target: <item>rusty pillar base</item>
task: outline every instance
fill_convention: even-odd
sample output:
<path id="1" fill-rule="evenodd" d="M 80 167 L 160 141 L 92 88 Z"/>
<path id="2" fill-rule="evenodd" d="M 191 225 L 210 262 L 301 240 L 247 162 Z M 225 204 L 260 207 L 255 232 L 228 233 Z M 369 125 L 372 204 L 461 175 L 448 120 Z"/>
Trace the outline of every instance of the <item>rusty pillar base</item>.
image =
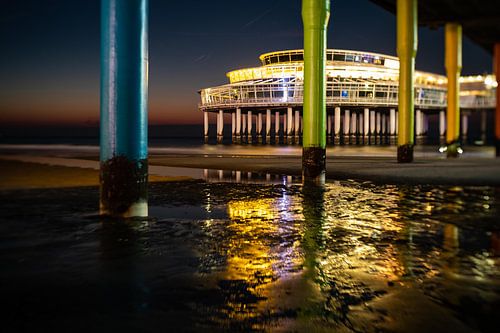
<path id="1" fill-rule="evenodd" d="M 449 158 L 455 158 L 459 157 L 461 149 L 460 150 L 460 145 L 458 141 L 454 141 L 454 142 L 447 143 L 446 147 L 446 157 Z"/>
<path id="2" fill-rule="evenodd" d="M 397 153 L 397 159 L 398 163 L 411 163 L 413 160 L 413 145 L 409 144 L 405 144 L 407 145 L 398 146 Z"/>
<path id="3" fill-rule="evenodd" d="M 302 154 L 302 167 L 303 175 L 304 179 L 314 179 L 324 177 L 326 169 L 326 149 L 318 147 L 304 147 Z"/>
<path id="4" fill-rule="evenodd" d="M 106 161 L 101 162 L 100 169 L 100 214 L 118 217 L 130 217 L 147 216 L 147 205 L 148 163 L 147 159 L 135 160 L 131 160 L 124 156 L 116 156 Z"/>

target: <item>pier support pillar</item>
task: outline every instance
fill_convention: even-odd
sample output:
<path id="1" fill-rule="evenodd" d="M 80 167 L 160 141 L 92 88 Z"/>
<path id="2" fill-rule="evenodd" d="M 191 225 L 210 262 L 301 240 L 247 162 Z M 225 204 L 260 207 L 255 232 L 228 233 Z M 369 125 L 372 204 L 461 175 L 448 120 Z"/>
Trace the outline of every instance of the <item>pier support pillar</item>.
<path id="1" fill-rule="evenodd" d="M 376 117 L 375 134 L 375 143 L 378 144 L 380 143 L 381 125 L 381 116 L 380 111 L 376 111 Z"/>
<path id="2" fill-rule="evenodd" d="M 376 114 L 374 110 L 370 110 L 370 133 L 369 131 L 370 137 L 370 144 L 374 144 L 376 135 L 375 136 L 376 120 Z"/>
<path id="3" fill-rule="evenodd" d="M 287 109 L 286 126 L 287 131 L 287 135 L 289 138 L 292 134 L 293 126 L 293 111 L 291 107 L 288 107 Z"/>
<path id="4" fill-rule="evenodd" d="M 496 99 L 495 122 L 495 138 L 496 156 L 500 158 L 500 42 L 496 42 L 494 46 L 494 72 L 496 76 L 496 80 L 498 84 L 496 90 Z"/>
<path id="5" fill-rule="evenodd" d="M 148 0 L 121 1 L 117 0 L 101 0 L 101 88 L 100 115 L 100 214 L 118 217 L 146 217 L 148 213 L 147 192 L 148 171 L 147 138 L 148 73 Z"/>
<path id="6" fill-rule="evenodd" d="M 252 137 L 253 131 L 253 116 L 252 111 L 248 111 L 247 114 L 247 126 L 248 130 L 247 134 L 248 138 L 248 142 L 251 143 L 252 141 L 253 135 Z"/>
<path id="7" fill-rule="evenodd" d="M 247 118 L 245 114 L 242 114 L 242 134 L 244 137 L 247 133 Z"/>
<path id="8" fill-rule="evenodd" d="M 466 114 L 462 114 L 462 123 L 461 127 L 462 133 L 462 140 L 461 138 L 462 145 L 466 145 L 467 141 L 468 131 L 468 115 Z"/>
<path id="9" fill-rule="evenodd" d="M 396 124 L 396 140 L 399 133 L 399 113 L 396 109 L 396 118 L 395 116 Z"/>
<path id="10" fill-rule="evenodd" d="M 231 134 L 234 140 L 234 138 L 236 130 L 236 117 L 235 112 L 231 112 Z"/>
<path id="11" fill-rule="evenodd" d="M 208 142 L 209 128 L 209 116 L 207 111 L 204 111 L 204 140 L 206 144 Z"/>
<path id="12" fill-rule="evenodd" d="M 423 127 L 423 133 L 424 135 L 428 135 L 429 123 L 429 116 L 427 114 L 423 113 L 422 117 Z"/>
<path id="13" fill-rule="evenodd" d="M 299 110 L 295 110 L 295 114 L 294 119 L 295 122 L 294 127 L 294 134 L 296 138 L 298 138 L 300 134 L 300 112 Z M 298 144 L 298 139 L 297 142 Z"/>
<path id="14" fill-rule="evenodd" d="M 381 136 L 382 138 L 380 143 L 384 145 L 387 144 L 387 116 L 384 112 L 381 116 L 382 125 L 381 128 Z"/>
<path id="15" fill-rule="evenodd" d="M 335 107 L 334 110 L 334 144 L 338 145 L 339 143 L 340 145 L 340 139 L 341 119 L 341 111 L 340 107 Z"/>
<path id="16" fill-rule="evenodd" d="M 331 115 L 327 115 L 327 142 L 329 142 L 331 141 L 332 125 L 332 117 Z"/>
<path id="17" fill-rule="evenodd" d="M 263 140 L 262 139 L 262 135 L 263 119 L 262 115 L 263 116 L 261 112 L 259 112 L 257 116 L 257 125 L 256 132 L 258 140 L 259 141 Z"/>
<path id="18" fill-rule="evenodd" d="M 344 136 L 344 144 L 350 144 L 349 136 L 350 132 L 350 110 L 344 110 L 344 120 L 343 124 Z"/>
<path id="19" fill-rule="evenodd" d="M 268 109 L 266 111 L 266 143 L 270 143 L 267 141 L 269 141 L 271 133 L 271 111 L 272 110 Z"/>
<path id="20" fill-rule="evenodd" d="M 286 145 L 288 143 L 287 134 L 287 114 L 286 111 L 283 115 L 283 141 Z"/>
<path id="21" fill-rule="evenodd" d="M 396 140 L 396 127 L 397 129 L 396 122 L 396 110 L 393 108 L 392 107 L 389 111 L 389 133 L 390 137 L 389 142 L 391 145 L 395 144 Z"/>
<path id="22" fill-rule="evenodd" d="M 399 114 L 398 129 L 398 144 L 397 159 L 399 163 L 413 162 L 414 131 L 414 82 L 415 60 L 418 42 L 417 35 L 417 0 L 397 0 L 397 53 L 400 61 L 399 78 L 398 103 Z"/>
<path id="23" fill-rule="evenodd" d="M 326 33 L 330 12 L 330 0 L 302 0 L 302 16 L 304 28 L 304 87 L 303 110 L 304 129 L 303 130 L 303 147 L 302 160 L 303 174 L 304 178 L 315 179 L 320 180 L 325 178 L 326 158 L 326 133 L 325 129 L 326 111 L 326 85 L 325 70 L 326 48 Z"/>
<path id="24" fill-rule="evenodd" d="M 217 141 L 218 143 L 222 143 L 223 141 L 223 135 L 224 123 L 224 119 L 223 114 L 224 116 L 223 110 L 219 110 L 218 119 L 218 126 Z"/>
<path id="25" fill-rule="evenodd" d="M 275 137 L 278 138 L 279 138 L 280 124 L 280 116 L 279 111 L 276 111 L 275 114 Z"/>
<path id="26" fill-rule="evenodd" d="M 422 140 L 421 141 L 422 131 L 422 114 L 421 110 L 416 109 L 415 120 L 415 130 L 416 140 L 416 144 L 420 144 Z"/>
<path id="27" fill-rule="evenodd" d="M 358 117 L 358 130 L 359 136 L 358 134 L 359 141 L 358 139 L 358 144 L 363 144 L 364 134 L 364 114 L 361 112 L 359 112 Z"/>
<path id="28" fill-rule="evenodd" d="M 357 113 L 355 112 L 353 112 L 351 116 L 351 123 L 350 128 L 351 134 L 351 138 L 350 140 L 351 144 L 356 144 L 357 142 Z"/>
<path id="29" fill-rule="evenodd" d="M 220 130 L 220 117 L 218 113 L 216 115 L 216 134 L 217 138 L 218 138 Z"/>
<path id="30" fill-rule="evenodd" d="M 447 129 L 446 133 L 447 157 L 458 157 L 460 149 L 459 145 L 460 123 L 459 85 L 459 81 L 462 65 L 462 29 L 461 25 L 454 23 L 447 23 L 445 26 L 445 66 L 448 80 L 447 105 Z"/>
<path id="31" fill-rule="evenodd" d="M 242 109 L 238 108 L 236 110 L 236 130 L 235 128 L 236 134 L 236 140 L 239 141 L 241 134 L 241 127 L 242 121 L 241 114 L 241 110 Z"/>
<path id="32" fill-rule="evenodd" d="M 446 115 L 444 110 L 441 110 L 439 113 L 439 128 L 440 144 L 444 144 L 446 129 Z"/>
<path id="33" fill-rule="evenodd" d="M 370 143 L 369 142 L 370 124 L 370 112 L 368 108 L 365 108 L 363 111 L 363 121 L 364 119 L 363 132 L 364 137 L 363 140 L 365 145 Z"/>

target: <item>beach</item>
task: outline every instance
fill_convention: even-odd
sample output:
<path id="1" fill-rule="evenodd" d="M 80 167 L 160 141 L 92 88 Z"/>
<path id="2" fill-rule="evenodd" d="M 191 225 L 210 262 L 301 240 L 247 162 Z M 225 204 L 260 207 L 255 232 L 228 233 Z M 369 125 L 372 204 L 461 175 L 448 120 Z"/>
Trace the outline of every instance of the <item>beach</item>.
<path id="1" fill-rule="evenodd" d="M 500 305 L 500 226 L 499 222 L 500 200 L 497 179 L 498 162 L 485 151 L 477 151 L 475 156 L 451 161 L 435 156 L 422 157 L 413 164 L 400 166 L 389 155 L 392 150 L 377 150 L 379 157 L 355 156 L 356 151 L 346 150 L 340 156 L 328 155 L 326 184 L 318 186 L 303 185 L 300 173 L 300 149 L 285 147 L 279 155 L 254 154 L 257 149 L 240 149 L 212 146 L 189 149 L 153 148 L 150 153 L 149 218 L 122 220 L 99 216 L 98 151 L 96 147 L 48 146 L 3 148 L 0 160 L 1 181 L 0 194 L 1 259 L 4 264 L 0 276 L 3 299 L 9 306 L 4 324 L 8 331 L 27 331 L 39 328 L 78 332 L 114 330 L 154 332 L 161 326 L 178 332 L 202 331 L 212 332 L 259 331 L 420 332 L 424 331 L 491 332 L 499 323 L 496 311 Z M 263 151 L 269 153 L 278 150 L 271 147 Z"/>

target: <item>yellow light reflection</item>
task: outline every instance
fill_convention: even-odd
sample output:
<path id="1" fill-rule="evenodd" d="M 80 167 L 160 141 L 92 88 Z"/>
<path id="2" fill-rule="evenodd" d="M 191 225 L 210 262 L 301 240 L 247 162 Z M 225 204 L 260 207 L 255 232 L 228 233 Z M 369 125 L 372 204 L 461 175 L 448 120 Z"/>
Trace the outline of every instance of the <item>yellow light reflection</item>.
<path id="1" fill-rule="evenodd" d="M 280 240 L 280 237 L 293 234 L 298 234 L 293 225 L 293 220 L 300 220 L 301 217 L 296 214 L 292 215 L 288 212 L 291 206 L 296 204 L 285 195 L 280 198 L 237 200 L 230 201 L 227 205 L 227 210 L 231 223 L 228 227 L 233 235 L 226 243 L 227 252 L 226 267 L 222 277 L 226 280 L 237 281 L 248 289 L 246 291 L 258 298 L 267 301 L 251 305 L 251 308 L 246 308 L 247 304 L 237 299 L 227 301 L 228 309 L 226 313 L 229 317 L 236 319 L 248 319 L 259 315 L 269 303 L 276 299 L 275 292 L 275 284 L 278 279 L 282 281 L 292 274 L 293 268 L 301 264 L 300 242 L 291 242 Z"/>

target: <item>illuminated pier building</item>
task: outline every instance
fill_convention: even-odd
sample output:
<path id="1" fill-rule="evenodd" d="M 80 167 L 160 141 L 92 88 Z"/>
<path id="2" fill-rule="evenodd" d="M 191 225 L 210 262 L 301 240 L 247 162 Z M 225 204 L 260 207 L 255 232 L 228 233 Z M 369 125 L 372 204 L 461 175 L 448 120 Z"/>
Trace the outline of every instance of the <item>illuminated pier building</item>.
<path id="1" fill-rule="evenodd" d="M 258 67 L 240 69 L 228 72 L 229 84 L 201 89 L 201 102 L 198 107 L 204 113 L 204 136 L 208 140 L 209 130 L 209 113 L 215 113 L 217 121 L 217 139 L 221 143 L 224 133 L 224 115 L 231 120 L 231 135 L 233 142 L 254 141 L 276 142 L 281 137 L 285 143 L 298 143 L 301 135 L 303 91 L 303 50 L 289 50 L 267 53 L 260 56 L 262 66 Z M 399 61 L 397 57 L 374 53 L 344 50 L 331 50 L 327 50 L 326 67 L 327 139 L 336 144 L 383 144 L 394 142 L 397 132 Z M 415 77 L 415 135 L 420 143 L 429 130 L 429 116 L 439 119 L 439 135 L 444 138 L 445 130 L 446 89 L 447 80 L 446 76 L 416 70 Z M 495 109 L 495 90 L 497 84 L 494 75 L 480 76 L 460 77 L 460 98 L 462 122 L 462 139 L 466 138 L 468 129 L 468 117 L 481 109 L 481 136 L 486 134 L 486 110 Z"/>

